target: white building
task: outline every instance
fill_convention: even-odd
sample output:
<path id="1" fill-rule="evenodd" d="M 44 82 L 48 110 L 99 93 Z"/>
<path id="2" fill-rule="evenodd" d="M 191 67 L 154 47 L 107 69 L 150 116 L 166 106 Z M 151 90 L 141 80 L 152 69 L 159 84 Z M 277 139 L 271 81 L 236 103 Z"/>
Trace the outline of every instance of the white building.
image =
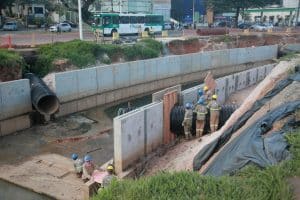
<path id="1" fill-rule="evenodd" d="M 283 6 L 277 5 L 276 5 L 260 9 L 249 9 L 245 11 L 244 20 L 248 21 L 257 22 L 267 22 L 280 25 L 293 25 L 296 21 L 297 12 L 298 8 L 298 0 L 283 0 L 282 5 Z M 300 17 L 299 20 L 300 22 Z"/>

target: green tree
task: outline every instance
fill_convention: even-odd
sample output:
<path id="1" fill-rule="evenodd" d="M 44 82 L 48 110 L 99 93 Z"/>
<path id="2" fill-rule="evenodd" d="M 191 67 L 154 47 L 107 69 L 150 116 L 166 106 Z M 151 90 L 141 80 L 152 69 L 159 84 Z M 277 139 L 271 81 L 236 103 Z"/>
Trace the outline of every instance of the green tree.
<path id="1" fill-rule="evenodd" d="M 240 14 L 240 12 L 246 10 L 244 9 L 253 8 L 260 8 L 264 7 L 268 5 L 274 4 L 278 4 L 282 1 L 280 0 L 207 0 L 206 2 L 206 6 L 209 7 L 213 8 L 215 10 L 222 10 L 226 11 L 230 10 L 235 11 L 236 15 L 235 20 L 235 26 L 239 25 L 238 24 L 238 17 Z"/>

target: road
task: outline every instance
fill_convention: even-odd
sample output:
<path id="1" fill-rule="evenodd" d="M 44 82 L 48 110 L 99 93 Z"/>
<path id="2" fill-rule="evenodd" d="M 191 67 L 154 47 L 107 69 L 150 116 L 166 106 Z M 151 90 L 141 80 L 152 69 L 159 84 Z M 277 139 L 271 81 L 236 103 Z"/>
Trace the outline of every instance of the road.
<path id="1" fill-rule="evenodd" d="M 35 45 L 44 44 L 48 44 L 56 42 L 63 42 L 70 41 L 75 39 L 79 39 L 79 33 L 78 29 L 73 29 L 72 32 L 60 33 L 52 33 L 43 29 L 39 29 L 35 30 L 12 31 L 0 31 L 0 46 L 9 44 L 9 36 L 11 39 L 11 43 L 14 45 L 21 46 L 26 45 L 24 46 L 35 44 Z M 187 37 L 196 36 L 196 34 L 195 30 L 184 30 L 184 32 L 180 31 L 169 31 L 169 37 L 171 38 L 185 36 Z M 95 40 L 94 34 L 91 30 L 85 29 L 83 33 L 83 38 L 87 41 L 91 41 Z M 123 37 L 132 38 L 137 38 L 137 36 L 125 36 Z M 106 37 L 105 40 L 111 40 L 111 37 Z"/>

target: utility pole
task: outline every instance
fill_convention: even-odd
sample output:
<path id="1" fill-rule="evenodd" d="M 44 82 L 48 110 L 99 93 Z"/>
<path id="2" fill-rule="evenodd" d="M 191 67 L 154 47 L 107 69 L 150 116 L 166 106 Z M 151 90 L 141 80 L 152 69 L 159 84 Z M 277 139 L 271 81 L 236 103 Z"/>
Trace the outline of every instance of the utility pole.
<path id="1" fill-rule="evenodd" d="M 195 22 L 195 21 L 194 17 L 195 19 L 195 0 L 193 0 L 193 6 L 192 4 L 193 8 L 192 6 L 193 18 L 193 27 Z"/>
<path id="2" fill-rule="evenodd" d="M 81 0 L 78 0 L 78 10 L 79 24 L 79 30 L 80 40 L 83 40 L 83 36 L 82 23 L 82 9 L 80 8 L 82 8 L 81 4 Z"/>
<path id="3" fill-rule="evenodd" d="M 297 26 L 299 21 L 299 17 L 300 5 L 300 0 L 298 0 L 298 6 L 297 10 L 296 19 L 295 26 Z"/>

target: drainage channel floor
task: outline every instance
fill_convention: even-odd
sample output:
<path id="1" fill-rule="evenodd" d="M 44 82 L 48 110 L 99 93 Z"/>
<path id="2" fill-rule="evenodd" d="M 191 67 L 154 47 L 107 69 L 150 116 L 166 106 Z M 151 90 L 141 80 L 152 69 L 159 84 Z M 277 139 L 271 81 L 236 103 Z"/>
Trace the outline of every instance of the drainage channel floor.
<path id="1" fill-rule="evenodd" d="M 113 142 L 112 119 L 107 116 L 101 107 L 99 107 L 91 110 L 55 120 L 55 121 L 45 125 L 39 125 L 23 131 L 7 136 L 0 138 L 0 144 L 1 148 L 0 155 L 0 165 L 7 164 L 12 164 L 19 163 L 33 156 L 49 153 L 55 153 L 70 158 L 71 153 L 77 153 L 81 156 L 84 156 L 89 151 L 97 165 L 102 165 L 113 157 Z"/>

